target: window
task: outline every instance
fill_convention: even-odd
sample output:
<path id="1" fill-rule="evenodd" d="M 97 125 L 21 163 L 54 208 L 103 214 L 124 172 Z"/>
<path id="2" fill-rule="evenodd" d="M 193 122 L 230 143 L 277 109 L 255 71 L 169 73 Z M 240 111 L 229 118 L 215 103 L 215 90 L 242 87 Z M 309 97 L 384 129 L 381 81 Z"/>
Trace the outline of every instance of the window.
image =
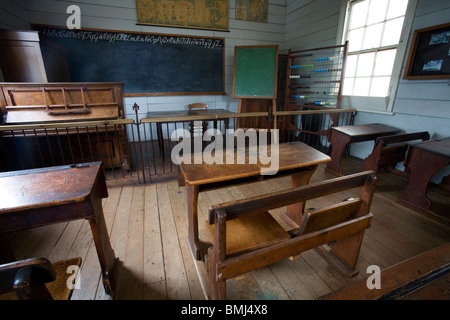
<path id="1" fill-rule="evenodd" d="M 380 97 L 383 105 L 380 109 L 387 109 L 386 101 L 390 100 L 385 98 L 393 95 L 392 88 L 397 85 L 405 50 L 402 37 L 409 35 L 410 22 L 405 24 L 405 20 L 408 14 L 408 3 L 417 1 L 413 0 L 355 0 L 353 1 L 345 1 L 346 7 L 345 21 L 342 30 L 342 42 L 349 40 L 348 55 L 343 90 L 343 96 L 372 97 Z M 404 24 L 409 29 L 404 31 Z"/>

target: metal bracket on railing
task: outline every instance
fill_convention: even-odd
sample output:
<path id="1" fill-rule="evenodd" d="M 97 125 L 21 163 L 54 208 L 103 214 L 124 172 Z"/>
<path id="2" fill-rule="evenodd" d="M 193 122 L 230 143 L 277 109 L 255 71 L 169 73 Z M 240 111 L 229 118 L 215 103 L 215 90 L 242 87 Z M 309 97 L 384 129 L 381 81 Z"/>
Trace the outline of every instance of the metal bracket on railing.
<path id="1" fill-rule="evenodd" d="M 141 139 L 140 130 L 140 125 L 143 124 L 139 121 L 138 112 L 140 108 L 138 104 L 136 103 L 135 102 L 132 108 L 135 112 L 135 118 L 136 116 L 135 124 L 137 129 L 138 143 L 140 155 L 140 158 L 142 167 L 142 171 L 144 183 L 146 183 L 145 176 L 144 166 L 143 155 Z M 139 177 L 139 172 L 138 174 L 138 179 Z"/>
<path id="2" fill-rule="evenodd" d="M 133 107 L 132 108 L 135 112 L 136 120 L 135 124 L 139 125 L 138 116 L 138 112 L 140 108 L 139 104 L 138 106 L 137 103 L 134 103 Z"/>

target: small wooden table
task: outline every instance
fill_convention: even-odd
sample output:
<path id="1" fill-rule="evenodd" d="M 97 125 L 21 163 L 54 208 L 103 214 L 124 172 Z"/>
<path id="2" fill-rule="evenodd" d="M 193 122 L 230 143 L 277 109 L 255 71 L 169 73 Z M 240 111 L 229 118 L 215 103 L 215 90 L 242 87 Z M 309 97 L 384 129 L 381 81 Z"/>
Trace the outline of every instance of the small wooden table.
<path id="1" fill-rule="evenodd" d="M 428 184 L 434 174 L 439 170 L 450 164 L 450 137 L 442 139 L 430 140 L 410 145 L 405 160 L 405 169 L 409 174 L 409 180 L 406 189 L 399 193 L 398 201 L 412 208 L 425 211 L 429 209 L 431 204 L 426 195 Z"/>
<path id="2" fill-rule="evenodd" d="M 102 208 L 102 199 L 108 196 L 103 169 L 101 161 L 83 164 L 35 169 L 0 173 L 0 233 L 8 232 L 79 219 L 85 219 L 89 221 L 102 273 L 105 292 L 109 294 L 114 292 L 117 268 L 117 260 L 111 246 Z"/>
<path id="3" fill-rule="evenodd" d="M 198 198 L 199 192 L 214 188 L 225 187 L 231 185 L 258 181 L 287 175 L 291 176 L 291 187 L 296 187 L 307 184 L 320 163 L 324 163 L 330 161 L 330 157 L 303 143 L 297 142 L 293 143 L 283 143 L 279 145 L 279 165 L 277 173 L 273 175 L 261 175 L 261 169 L 270 165 L 254 164 L 226 164 L 225 157 L 223 164 L 192 164 L 181 163 L 179 167 L 179 174 L 184 180 L 186 188 L 188 220 L 189 224 L 188 227 L 189 231 L 188 240 L 191 251 L 195 259 L 201 260 L 204 249 L 199 240 L 198 231 Z M 304 205 L 303 202 L 289 207 L 288 206 L 286 214 L 296 225 L 300 226 L 302 221 Z M 258 151 L 246 149 L 246 153 Z M 235 151 L 235 158 L 237 153 L 239 151 Z"/>
<path id="4" fill-rule="evenodd" d="M 399 129 L 386 125 L 375 123 L 376 124 L 355 125 L 331 127 L 331 139 L 330 141 L 332 149 L 331 154 L 331 162 L 328 163 L 326 167 L 327 172 L 329 172 L 335 175 L 341 175 L 342 173 L 341 158 L 346 146 L 351 143 L 362 142 L 374 140 L 381 136 L 394 134 L 400 131 Z"/>
<path id="5" fill-rule="evenodd" d="M 162 127 L 162 122 L 175 122 L 198 121 L 202 120 L 205 121 L 211 120 L 214 121 L 214 128 L 217 129 L 217 120 L 223 120 L 224 122 L 225 130 L 228 129 L 229 123 L 229 118 L 233 116 L 236 113 L 223 109 L 197 109 L 189 110 L 185 110 L 163 111 L 152 111 L 147 113 L 147 119 L 158 120 L 156 123 L 157 129 L 157 135 L 158 143 L 161 153 L 164 158 L 164 145 Z M 192 127 L 191 128 L 191 134 L 193 134 Z"/>

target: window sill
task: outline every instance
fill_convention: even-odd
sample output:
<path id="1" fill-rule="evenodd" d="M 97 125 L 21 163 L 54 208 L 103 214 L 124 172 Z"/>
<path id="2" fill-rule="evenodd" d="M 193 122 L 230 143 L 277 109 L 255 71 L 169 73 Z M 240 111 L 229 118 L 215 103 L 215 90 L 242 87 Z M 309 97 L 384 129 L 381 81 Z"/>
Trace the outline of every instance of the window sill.
<path id="1" fill-rule="evenodd" d="M 378 97 L 356 96 L 342 96 L 342 100 L 341 107 L 344 108 L 352 108 L 358 111 L 363 112 L 368 112 L 372 113 L 393 115 L 394 113 L 390 110 L 388 110 L 389 97 Z"/>

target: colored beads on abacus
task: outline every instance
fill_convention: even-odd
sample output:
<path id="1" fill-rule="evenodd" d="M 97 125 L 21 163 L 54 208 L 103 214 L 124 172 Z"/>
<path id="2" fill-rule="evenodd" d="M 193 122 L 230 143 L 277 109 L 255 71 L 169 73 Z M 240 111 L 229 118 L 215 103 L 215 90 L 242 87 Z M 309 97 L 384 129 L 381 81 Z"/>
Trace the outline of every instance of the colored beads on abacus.
<path id="1" fill-rule="evenodd" d="M 309 75 L 290 75 L 289 78 L 291 79 L 306 78 L 311 78 L 311 76 Z"/>
<path id="2" fill-rule="evenodd" d="M 317 101 L 313 101 L 315 102 L 311 102 L 310 104 L 314 105 L 327 106 L 331 106 L 336 104 L 331 102 Z"/>
<path id="3" fill-rule="evenodd" d="M 340 58 L 340 56 L 331 56 L 333 57 L 328 57 L 318 58 L 315 60 L 319 62 L 324 61 L 332 61 L 336 60 Z"/>
<path id="4" fill-rule="evenodd" d="M 337 68 L 332 68 L 330 69 L 316 69 L 315 72 L 334 72 L 341 71 L 341 69 Z"/>
<path id="5" fill-rule="evenodd" d="M 308 64 L 304 65 L 296 65 L 290 66 L 291 69 L 304 68 L 311 68 L 314 66 L 311 64 Z"/>
<path id="6" fill-rule="evenodd" d="M 314 80 L 314 83 L 317 84 L 323 84 L 336 83 L 340 83 L 340 80 Z"/>

